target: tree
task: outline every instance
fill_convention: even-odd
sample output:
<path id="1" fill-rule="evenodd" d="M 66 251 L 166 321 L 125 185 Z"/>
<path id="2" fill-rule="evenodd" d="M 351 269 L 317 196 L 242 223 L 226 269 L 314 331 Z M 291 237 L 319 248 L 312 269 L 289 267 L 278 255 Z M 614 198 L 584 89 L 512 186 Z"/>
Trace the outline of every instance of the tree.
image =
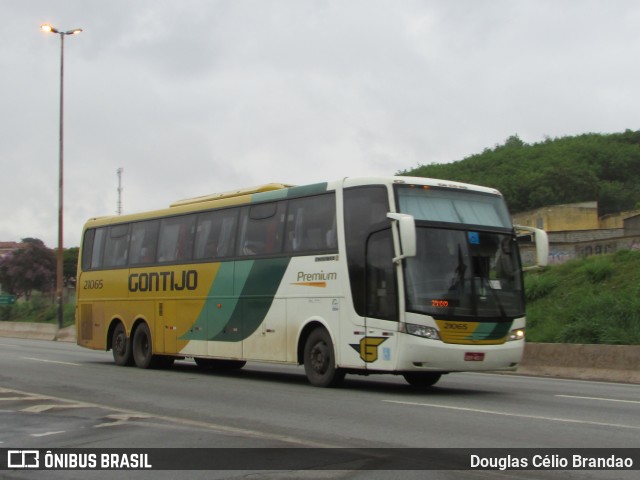
<path id="1" fill-rule="evenodd" d="M 76 281 L 78 263 L 79 249 L 77 246 L 72 248 L 66 249 L 63 250 L 63 275 L 64 285 L 70 287 L 74 286 Z"/>
<path id="2" fill-rule="evenodd" d="M 45 246 L 40 239 L 26 238 L 21 241 L 21 247 L 11 253 L 0 260 L 0 282 L 6 291 L 19 297 L 24 296 L 28 301 L 34 289 L 46 292 L 50 291 L 53 287 L 56 269 L 56 260 L 54 252 Z"/>
<path id="3" fill-rule="evenodd" d="M 400 172 L 400 175 L 420 176 L 452 180 L 488 186 L 498 189 L 504 194 L 512 214 L 550 205 L 598 200 L 599 215 L 629 210 L 640 204 L 640 182 L 636 173 L 640 170 L 640 131 L 627 130 L 623 133 L 605 134 L 590 133 L 577 136 L 552 139 L 546 138 L 544 142 L 533 144 L 526 144 L 516 135 L 509 136 L 503 144 L 453 163 L 420 165 L 414 169 Z"/>

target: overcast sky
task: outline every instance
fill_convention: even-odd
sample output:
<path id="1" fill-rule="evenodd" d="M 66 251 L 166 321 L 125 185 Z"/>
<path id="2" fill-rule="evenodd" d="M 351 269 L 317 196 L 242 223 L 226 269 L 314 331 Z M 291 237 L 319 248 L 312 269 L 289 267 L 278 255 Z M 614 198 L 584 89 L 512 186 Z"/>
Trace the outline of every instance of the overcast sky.
<path id="1" fill-rule="evenodd" d="M 65 247 L 79 246 L 82 224 L 91 217 L 117 213 L 117 168 L 123 168 L 123 213 L 162 208 L 175 200 L 270 182 L 303 184 L 359 175 L 389 175 L 422 164 L 456 161 L 495 146 L 516 133 L 525 143 L 590 132 L 608 133 L 640 129 L 640 2 L 633 0 L 221 0 L 0 0 L 3 36 L 0 46 L 2 114 L 0 118 L 0 241 L 19 241 L 25 237 L 41 238 L 49 247 L 57 247 L 60 37 L 38 29 L 46 21 L 63 31 L 82 27 L 83 34 L 65 37 Z"/>

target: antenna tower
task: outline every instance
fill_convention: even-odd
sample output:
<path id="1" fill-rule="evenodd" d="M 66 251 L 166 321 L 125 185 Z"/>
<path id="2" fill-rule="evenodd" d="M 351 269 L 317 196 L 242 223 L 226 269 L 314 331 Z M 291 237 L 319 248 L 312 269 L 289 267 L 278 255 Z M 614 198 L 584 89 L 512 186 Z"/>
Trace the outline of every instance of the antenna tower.
<path id="1" fill-rule="evenodd" d="M 117 205 L 117 214 L 120 215 L 122 214 L 122 190 L 123 192 L 122 183 L 122 178 L 123 168 L 118 168 L 117 170 L 118 182 L 118 186 L 117 190 L 118 194 Z"/>

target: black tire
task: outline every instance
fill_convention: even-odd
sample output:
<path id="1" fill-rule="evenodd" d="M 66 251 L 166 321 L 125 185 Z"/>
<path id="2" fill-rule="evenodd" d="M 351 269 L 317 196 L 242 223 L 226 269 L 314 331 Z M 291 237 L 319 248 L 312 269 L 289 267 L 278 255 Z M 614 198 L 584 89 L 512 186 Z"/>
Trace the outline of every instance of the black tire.
<path id="1" fill-rule="evenodd" d="M 442 373 L 436 372 L 407 372 L 402 375 L 408 383 L 412 386 L 418 388 L 427 388 L 432 386 L 438 382 L 442 375 Z"/>
<path id="2" fill-rule="evenodd" d="M 134 360 L 137 367 L 146 369 L 151 367 L 153 354 L 151 333 L 146 323 L 142 323 L 135 331 L 133 338 L 132 347 Z"/>
<path id="3" fill-rule="evenodd" d="M 307 339 L 304 350 L 304 366 L 306 375 L 308 380 L 312 385 L 320 387 L 333 387 L 337 386 L 344 380 L 345 372 L 336 368 L 335 359 L 335 350 L 329 333 L 323 328 L 318 328 L 313 330 Z"/>
<path id="4" fill-rule="evenodd" d="M 123 324 L 119 322 L 113 332 L 111 340 L 111 346 L 115 364 L 119 366 L 129 366 L 133 365 L 134 361 L 132 353 L 130 338 L 127 337 L 125 328 Z"/>
<path id="5" fill-rule="evenodd" d="M 243 368 L 246 364 L 246 361 L 238 360 L 213 359 L 209 358 L 204 358 L 196 357 L 194 359 L 198 367 L 206 369 L 221 370 L 235 370 Z"/>
<path id="6" fill-rule="evenodd" d="M 145 369 L 149 368 L 162 369 L 170 369 L 176 359 L 174 357 L 162 355 L 154 355 L 153 350 L 152 339 L 150 331 L 146 323 L 142 323 L 135 331 L 133 338 L 132 347 L 133 358 L 136 366 Z"/>

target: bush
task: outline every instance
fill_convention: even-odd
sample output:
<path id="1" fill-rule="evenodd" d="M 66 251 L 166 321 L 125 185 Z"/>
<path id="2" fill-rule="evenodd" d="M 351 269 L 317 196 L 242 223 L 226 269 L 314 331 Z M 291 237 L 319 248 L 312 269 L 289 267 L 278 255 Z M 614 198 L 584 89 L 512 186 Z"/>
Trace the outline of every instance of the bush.
<path id="1" fill-rule="evenodd" d="M 537 274 L 530 274 L 525 279 L 525 294 L 527 302 L 541 299 L 552 293 L 557 287 L 559 283 L 559 279 L 551 273 L 547 274 L 545 272 Z"/>
<path id="2" fill-rule="evenodd" d="M 542 272 L 529 272 L 525 279 L 527 306 L 527 340 L 535 342 L 633 345 L 640 345 L 640 251 L 623 250 L 611 255 L 598 256 L 549 267 Z"/>
<path id="3" fill-rule="evenodd" d="M 614 273 L 614 267 L 611 260 L 611 257 L 596 257 L 587 259 L 583 265 L 577 269 L 577 273 L 585 275 L 589 282 L 596 284 L 603 282 L 610 278 Z"/>
<path id="4" fill-rule="evenodd" d="M 57 324 L 58 320 L 58 305 L 51 304 L 49 301 L 41 297 L 33 297 L 33 300 L 26 302 L 20 302 L 13 305 L 3 306 L 0 307 L 0 320 L 5 321 L 29 322 L 42 323 L 50 323 Z M 65 304 L 63 310 L 63 325 L 68 326 L 75 323 L 75 305 L 71 304 Z"/>

